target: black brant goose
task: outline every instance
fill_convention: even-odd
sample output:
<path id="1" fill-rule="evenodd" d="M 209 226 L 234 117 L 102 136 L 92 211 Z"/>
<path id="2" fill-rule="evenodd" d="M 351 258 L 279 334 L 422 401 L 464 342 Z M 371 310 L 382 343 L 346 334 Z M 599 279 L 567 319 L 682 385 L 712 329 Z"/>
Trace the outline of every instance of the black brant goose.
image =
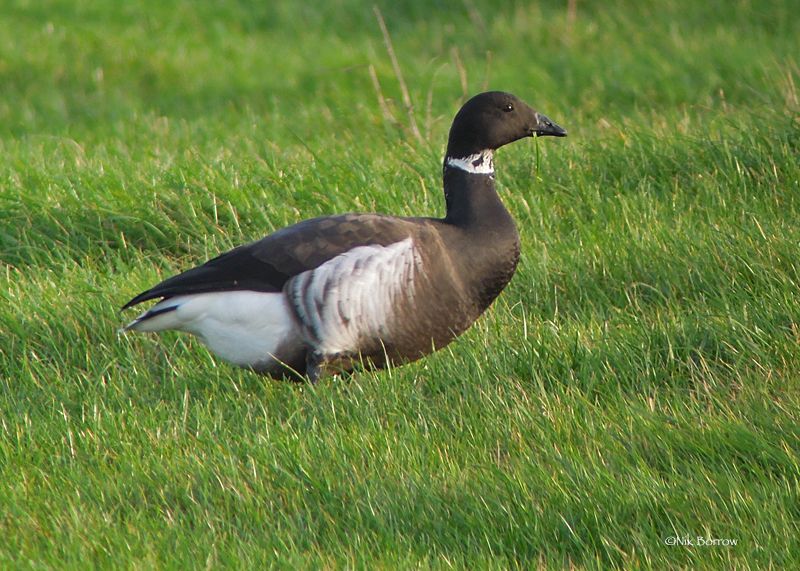
<path id="1" fill-rule="evenodd" d="M 168 279 L 131 299 L 122 309 L 159 297 L 160 301 L 124 328 L 142 332 L 177 330 L 194 334 L 214 353 L 233 364 L 276 377 L 305 375 L 314 383 L 324 374 L 350 370 L 362 360 L 376 367 L 413 361 L 444 346 L 466 330 L 487 308 L 509 282 L 518 262 L 520 243 L 515 223 L 495 191 L 493 153 L 499 147 L 528 136 L 566 136 L 566 131 L 510 93 L 488 92 L 474 96 L 461 107 L 451 127 L 443 169 L 446 214 L 445 218 L 395 217 L 376 214 L 347 214 L 306 220 L 223 254 L 202 265 Z"/>

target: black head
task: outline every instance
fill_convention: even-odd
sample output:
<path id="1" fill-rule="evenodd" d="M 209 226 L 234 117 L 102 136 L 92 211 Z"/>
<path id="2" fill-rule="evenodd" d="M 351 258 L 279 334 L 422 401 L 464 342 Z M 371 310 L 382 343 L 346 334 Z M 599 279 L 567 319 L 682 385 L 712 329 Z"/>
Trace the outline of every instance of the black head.
<path id="1" fill-rule="evenodd" d="M 510 93 L 494 91 L 478 94 L 464 104 L 455 117 L 449 135 L 447 157 L 465 157 L 488 149 L 492 150 L 525 137 L 538 136 L 566 136 L 566 131 Z"/>

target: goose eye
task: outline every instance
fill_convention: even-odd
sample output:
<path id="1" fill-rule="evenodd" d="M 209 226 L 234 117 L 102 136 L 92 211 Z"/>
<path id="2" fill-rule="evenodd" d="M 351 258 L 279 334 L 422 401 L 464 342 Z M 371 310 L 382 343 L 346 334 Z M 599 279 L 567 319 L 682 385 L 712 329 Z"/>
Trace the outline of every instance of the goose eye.
<path id="1" fill-rule="evenodd" d="M 511 103 L 507 103 L 503 108 L 504 113 L 505 112 L 509 112 L 513 111 L 514 108 L 512 104 Z"/>

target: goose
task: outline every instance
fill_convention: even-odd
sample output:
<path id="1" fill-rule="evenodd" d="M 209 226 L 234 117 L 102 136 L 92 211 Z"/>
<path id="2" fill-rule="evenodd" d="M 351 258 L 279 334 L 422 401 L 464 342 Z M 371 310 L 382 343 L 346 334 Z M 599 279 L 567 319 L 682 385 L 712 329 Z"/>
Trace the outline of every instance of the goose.
<path id="1" fill-rule="evenodd" d="M 314 384 L 323 376 L 352 371 L 359 362 L 378 368 L 412 362 L 449 344 L 475 322 L 511 280 L 519 260 L 520 242 L 514 220 L 501 201 L 495 187 L 493 154 L 498 148 L 526 137 L 566 136 L 565 130 L 512 94 L 497 90 L 472 96 L 458 111 L 451 126 L 443 167 L 443 185 L 446 207 L 445 217 L 400 217 L 378 214 L 346 214 L 305 220 L 222 254 L 197 267 L 167 279 L 130 299 L 123 310 L 149 300 L 160 300 L 122 329 L 137 332 L 181 331 L 197 336 L 212 353 L 229 363 L 277 378 L 307 379 Z"/>

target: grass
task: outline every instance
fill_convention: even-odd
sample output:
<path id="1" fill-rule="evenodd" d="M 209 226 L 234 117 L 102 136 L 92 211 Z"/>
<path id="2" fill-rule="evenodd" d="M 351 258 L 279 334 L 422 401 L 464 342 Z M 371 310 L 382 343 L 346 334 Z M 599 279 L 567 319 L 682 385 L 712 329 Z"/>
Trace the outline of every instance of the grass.
<path id="1" fill-rule="evenodd" d="M 481 568 L 795 568 L 800 566 L 800 305 L 798 295 L 800 244 L 800 124 L 798 117 L 800 6 L 795 0 L 576 4 L 574 15 L 561 3 L 415 1 L 381 6 L 422 136 L 416 137 L 371 4 L 356 0 L 313 3 L 7 1 L 0 16 L 0 566 L 4 568 Z M 416 364 L 309 387 L 273 382 L 215 361 L 195 340 L 179 335 L 117 337 L 120 304 L 161 278 L 304 217 L 346 211 L 441 215 L 440 161 L 450 120 L 464 97 L 487 87 L 512 90 L 570 130 L 568 139 L 515 144 L 497 155 L 498 181 L 523 234 L 522 262 L 512 284 L 475 327 L 451 347 Z M 736 539 L 736 546 L 667 546 L 670 537 Z"/>

